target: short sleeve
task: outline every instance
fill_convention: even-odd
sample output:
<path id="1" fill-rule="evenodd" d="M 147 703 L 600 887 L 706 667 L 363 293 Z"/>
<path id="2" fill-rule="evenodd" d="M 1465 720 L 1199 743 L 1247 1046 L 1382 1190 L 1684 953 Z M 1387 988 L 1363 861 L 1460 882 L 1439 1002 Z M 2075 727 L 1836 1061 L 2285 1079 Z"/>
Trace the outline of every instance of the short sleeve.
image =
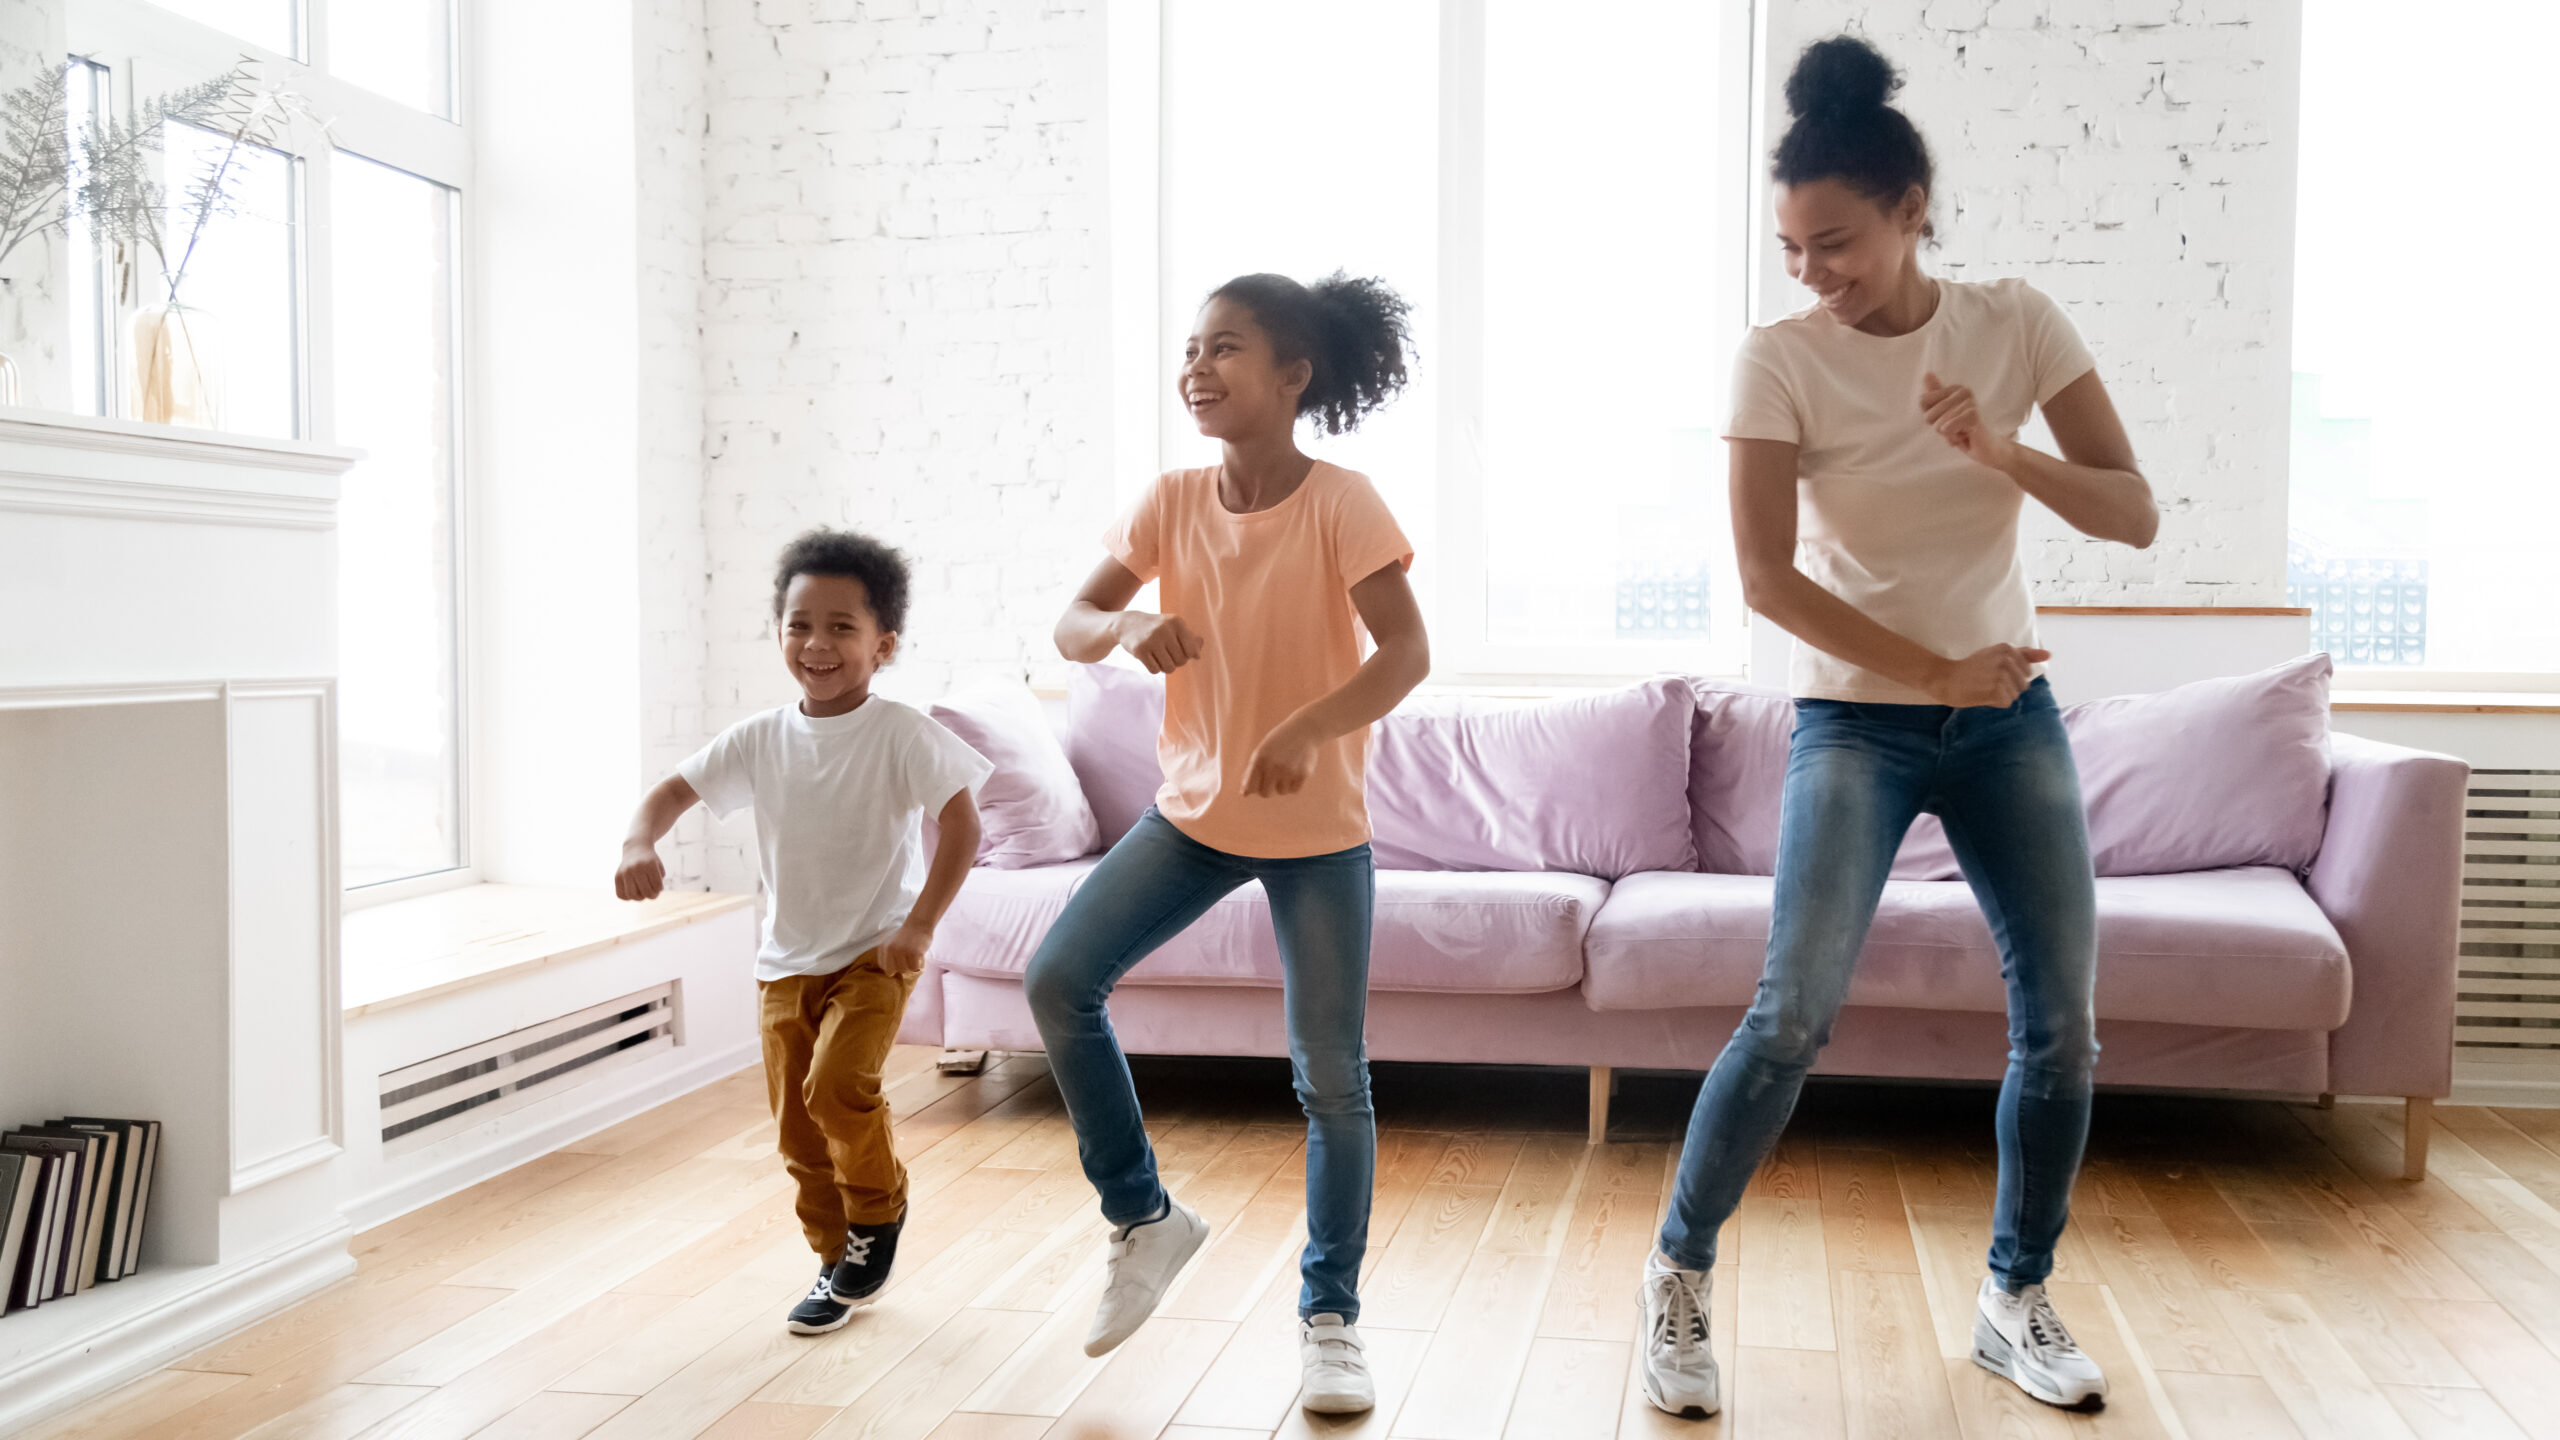
<path id="1" fill-rule="evenodd" d="M 1162 518 L 1164 478 L 1160 476 L 1129 508 L 1116 518 L 1103 537 L 1106 550 L 1143 583 L 1158 579 L 1162 569 Z"/>
<path id="2" fill-rule="evenodd" d="M 1803 433 L 1797 407 L 1776 361 L 1775 346 L 1766 329 L 1750 330 L 1736 354 L 1731 380 L 1729 419 L 1724 431 L 1725 438 L 1802 443 Z"/>
<path id="3" fill-rule="evenodd" d="M 1414 550 L 1383 499 L 1367 477 L 1348 471 L 1331 512 L 1328 550 L 1335 558 L 1338 583 L 1346 590 L 1393 564 L 1409 569 Z"/>
<path id="4" fill-rule="evenodd" d="M 956 793 L 979 788 L 993 772 L 992 764 L 945 726 L 917 711 L 903 750 L 902 777 L 910 803 L 930 815 L 937 814 Z"/>
<path id="5" fill-rule="evenodd" d="M 2095 358 L 2060 305 L 2040 291 L 2021 283 L 2024 329 L 2037 406 L 2041 407 L 2059 392 L 2096 368 Z"/>
<path id="6" fill-rule="evenodd" d="M 749 720 L 730 727 L 677 766 L 676 773 L 688 783 L 712 815 L 723 818 L 753 804 L 751 753 L 754 738 Z"/>

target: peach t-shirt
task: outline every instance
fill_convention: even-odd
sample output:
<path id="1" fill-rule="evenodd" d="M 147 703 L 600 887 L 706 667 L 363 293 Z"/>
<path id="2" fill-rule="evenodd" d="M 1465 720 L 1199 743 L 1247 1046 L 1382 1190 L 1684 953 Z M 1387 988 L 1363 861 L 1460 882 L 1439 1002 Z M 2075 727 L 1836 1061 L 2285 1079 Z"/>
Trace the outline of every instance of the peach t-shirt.
<path id="1" fill-rule="evenodd" d="M 1105 545 L 1140 581 L 1160 580 L 1160 612 L 1182 618 L 1204 642 L 1201 656 L 1168 674 L 1159 756 L 1164 775 L 1156 807 L 1183 834 L 1215 850 L 1262 858 L 1300 857 L 1350 849 L 1370 839 L 1364 792 L 1369 736 L 1365 729 L 1323 744 L 1308 782 L 1293 796 L 1245 796 L 1241 791 L 1246 766 L 1259 743 L 1292 713 L 1347 683 L 1362 662 L 1365 633 L 1349 594 L 1351 586 L 1390 565 L 1410 566 L 1412 548 L 1367 477 L 1318 460 L 1296 491 L 1270 509 L 1238 515 L 1219 498 L 1220 466 L 1167 472 L 1106 532 Z"/>

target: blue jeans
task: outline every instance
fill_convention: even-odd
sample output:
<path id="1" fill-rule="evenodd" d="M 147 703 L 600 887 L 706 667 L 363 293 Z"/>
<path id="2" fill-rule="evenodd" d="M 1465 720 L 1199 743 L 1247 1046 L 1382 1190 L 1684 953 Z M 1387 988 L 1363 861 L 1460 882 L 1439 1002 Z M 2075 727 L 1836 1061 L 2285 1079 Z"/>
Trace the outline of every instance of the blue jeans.
<path id="1" fill-rule="evenodd" d="M 1808 1069 L 1829 1037 L 1901 840 L 1918 813 L 1937 813 L 1998 945 L 2008 1000 L 2008 1063 L 1995 1118 L 2000 1161 L 1989 1269 L 2012 1292 L 2048 1278 L 2086 1139 L 2095 1054 L 2093 995 L 2096 950 L 2093 873 L 2076 770 L 2050 687 L 2039 678 L 2011 706 L 1962 708 L 1799 700 L 1784 791 L 1770 941 L 1754 1003 L 1706 1079 L 1694 1108 L 1660 1248 L 1677 1265 L 1710 1268 L 1719 1231 L 1789 1120 Z"/>
<path id="2" fill-rule="evenodd" d="M 1302 1255 L 1301 1317 L 1325 1312 L 1356 1320 L 1358 1275 L 1366 1245 L 1377 1146 L 1363 1033 L 1375 883 L 1370 846 L 1302 858 L 1258 858 L 1229 854 L 1191 840 L 1151 807 L 1089 874 L 1044 938 L 1025 975 L 1026 996 L 1076 1133 L 1083 1169 L 1100 1194 L 1102 1214 L 1115 1227 L 1151 1218 L 1167 1203 L 1128 1067 L 1109 1022 L 1105 1001 L 1122 975 L 1239 886 L 1258 879 L 1267 891 L 1281 958 L 1293 1079 L 1309 1124 L 1306 1165 L 1307 1244 Z"/>

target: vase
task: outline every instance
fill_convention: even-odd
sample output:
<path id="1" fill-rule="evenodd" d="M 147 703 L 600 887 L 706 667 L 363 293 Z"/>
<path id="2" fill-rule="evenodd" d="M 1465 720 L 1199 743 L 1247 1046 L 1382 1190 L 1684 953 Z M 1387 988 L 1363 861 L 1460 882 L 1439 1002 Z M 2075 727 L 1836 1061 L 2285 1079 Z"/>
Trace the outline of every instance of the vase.
<path id="1" fill-rule="evenodd" d="M 132 416 L 145 422 L 219 428 L 220 376 L 217 363 L 215 327 L 204 310 L 168 304 L 136 311 L 132 324 Z"/>

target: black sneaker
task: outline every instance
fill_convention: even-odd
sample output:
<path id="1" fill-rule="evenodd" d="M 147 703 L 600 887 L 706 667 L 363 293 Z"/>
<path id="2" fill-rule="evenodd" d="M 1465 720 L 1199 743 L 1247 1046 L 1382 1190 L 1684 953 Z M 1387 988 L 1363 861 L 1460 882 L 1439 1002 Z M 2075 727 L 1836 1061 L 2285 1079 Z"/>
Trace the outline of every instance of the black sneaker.
<path id="1" fill-rule="evenodd" d="M 822 1270 L 809 1293 L 794 1307 L 787 1317 L 786 1328 L 794 1334 L 811 1335 L 831 1332 L 846 1325 L 854 1307 L 836 1298 L 832 1291 L 830 1270 Z"/>
<path id="2" fill-rule="evenodd" d="M 890 1274 L 903 1222 L 902 1218 L 880 1225 L 849 1225 L 845 1253 L 831 1270 L 832 1294 L 837 1301 L 850 1305 L 865 1305 L 880 1292 Z"/>

